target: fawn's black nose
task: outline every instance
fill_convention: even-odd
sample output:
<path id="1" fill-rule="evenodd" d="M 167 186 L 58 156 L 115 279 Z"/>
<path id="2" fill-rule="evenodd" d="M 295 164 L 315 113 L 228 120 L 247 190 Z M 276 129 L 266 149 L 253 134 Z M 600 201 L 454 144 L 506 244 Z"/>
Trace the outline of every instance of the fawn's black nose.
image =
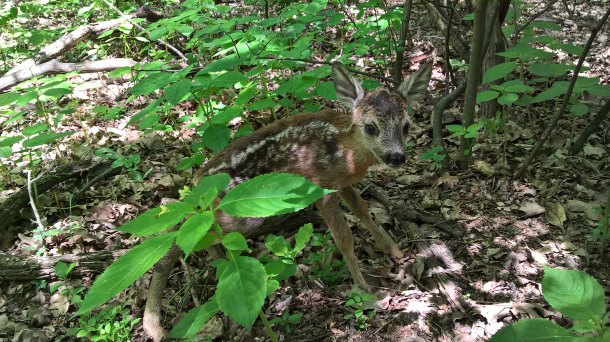
<path id="1" fill-rule="evenodd" d="M 388 165 L 392 167 L 397 167 L 401 165 L 405 162 L 406 158 L 404 154 L 402 153 L 395 152 L 391 153 L 387 153 L 384 157 L 384 162 Z"/>

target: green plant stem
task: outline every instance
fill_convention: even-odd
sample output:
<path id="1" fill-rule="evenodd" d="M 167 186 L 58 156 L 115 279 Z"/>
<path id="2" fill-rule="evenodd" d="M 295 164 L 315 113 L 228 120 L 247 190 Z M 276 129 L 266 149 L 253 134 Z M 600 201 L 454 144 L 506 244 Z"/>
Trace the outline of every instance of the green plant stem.
<path id="1" fill-rule="evenodd" d="M 261 320 L 264 326 L 267 333 L 272 341 L 273 342 L 278 342 L 278 338 L 277 337 L 271 328 L 271 326 L 264 313 L 262 309 L 259 312 L 259 317 Z"/>
<path id="2" fill-rule="evenodd" d="M 530 153 L 524 161 L 519 167 L 514 176 L 516 178 L 521 178 L 530 165 L 533 160 L 538 154 L 540 150 L 555 128 L 560 119 L 561 119 L 566 111 L 571 96 L 579 73 L 593 43 L 597 35 L 610 15 L 610 6 L 608 8 L 603 16 L 592 30 L 580 56 L 563 99 L 560 109 L 554 116 L 543 133 L 534 146 Z"/>

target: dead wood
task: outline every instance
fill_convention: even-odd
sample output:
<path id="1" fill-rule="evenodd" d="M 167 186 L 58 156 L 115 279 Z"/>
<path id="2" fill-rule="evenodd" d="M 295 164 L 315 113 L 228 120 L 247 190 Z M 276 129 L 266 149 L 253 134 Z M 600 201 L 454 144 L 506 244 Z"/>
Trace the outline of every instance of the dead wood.
<path id="1" fill-rule="evenodd" d="M 110 162 L 105 162 L 93 164 L 91 160 L 83 160 L 74 162 L 60 167 L 55 170 L 42 175 L 33 181 L 33 185 L 38 193 L 45 193 L 60 184 L 74 179 L 87 180 L 94 177 L 110 167 Z M 0 205 L 0 236 L 8 237 L 8 227 L 20 219 L 21 217 L 20 213 L 27 205 L 29 201 L 27 186 L 24 186 Z M 116 174 L 121 171 L 121 168 L 114 169 Z"/>
<path id="2" fill-rule="evenodd" d="M 57 263 L 61 261 L 70 264 L 74 262 L 78 262 L 77 266 L 70 272 L 70 277 L 97 274 L 103 271 L 116 259 L 120 256 L 125 253 L 125 249 L 120 251 L 110 252 L 104 251 L 73 255 L 45 256 L 34 256 L 12 255 L 0 252 L 0 281 L 21 281 L 40 280 L 44 279 L 49 280 L 58 280 L 54 268 Z"/>
<path id="3" fill-rule="evenodd" d="M 448 19 L 444 17 L 442 13 L 436 8 L 435 8 L 433 4 L 428 1 L 422 1 L 427 11 L 432 18 L 439 29 L 445 36 L 450 29 L 447 26 Z M 450 35 L 450 43 L 453 48 L 457 52 L 461 59 L 468 61 L 469 59 L 469 47 L 467 43 L 458 35 Z"/>
<path id="4" fill-rule="evenodd" d="M 121 24 L 129 21 L 134 18 L 145 18 L 150 21 L 157 21 L 163 17 L 142 6 L 134 12 L 119 18 L 97 23 L 82 26 L 64 35 L 59 39 L 43 48 L 31 58 L 26 60 L 13 68 L 0 78 L 0 92 L 16 84 L 41 73 L 32 73 L 28 71 L 37 67 L 42 67 L 42 64 L 53 60 L 60 56 L 80 42 L 88 39 L 92 36 L 97 36 L 104 32 Z M 24 75 L 32 74 L 27 78 L 23 79 Z M 43 68 L 50 68 L 52 64 Z"/>
<path id="5" fill-rule="evenodd" d="M 71 72 L 75 71 L 86 72 L 102 72 L 111 71 L 121 67 L 133 67 L 137 62 L 128 58 L 116 58 L 113 59 L 75 63 L 64 63 L 55 59 L 38 65 L 34 65 L 29 68 L 18 70 L 9 75 L 0 78 L 0 92 L 13 86 L 36 76 Z"/>

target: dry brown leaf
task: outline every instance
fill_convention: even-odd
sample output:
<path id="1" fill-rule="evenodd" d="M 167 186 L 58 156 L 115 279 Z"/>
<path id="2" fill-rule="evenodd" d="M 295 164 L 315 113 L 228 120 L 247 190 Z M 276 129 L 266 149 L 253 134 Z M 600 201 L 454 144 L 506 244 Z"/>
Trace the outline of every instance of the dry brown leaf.
<path id="1" fill-rule="evenodd" d="M 560 203 L 554 202 L 550 202 L 545 205 L 545 213 L 547 221 L 551 224 L 558 227 L 563 228 L 563 223 L 567 220 L 565 211 L 563 207 Z"/>

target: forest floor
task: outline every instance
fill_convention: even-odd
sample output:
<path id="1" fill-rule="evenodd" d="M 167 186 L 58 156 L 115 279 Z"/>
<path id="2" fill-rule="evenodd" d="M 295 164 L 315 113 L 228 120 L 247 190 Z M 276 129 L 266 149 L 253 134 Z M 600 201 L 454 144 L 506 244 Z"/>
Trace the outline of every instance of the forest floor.
<path id="1" fill-rule="evenodd" d="M 582 270 L 595 277 L 610 294 L 610 263 L 599 260 L 600 245 L 590 234 L 601 220 L 601 210 L 610 182 L 610 134 L 607 129 L 592 136 L 583 153 L 570 157 L 565 144 L 587 124 L 587 117 L 562 119 L 543 154 L 534 161 L 525 180 L 510 177 L 548 124 L 556 106 L 538 107 L 511 115 L 506 135 L 483 135 L 473 151 L 474 167 L 462 172 L 451 164 L 447 173 L 437 174 L 421 156 L 431 145 L 431 122 L 425 108 L 414 119 L 419 127 L 411 133 L 411 147 L 404 167 L 398 170 L 374 169 L 360 189 L 377 223 L 389 230 L 407 254 L 403 260 L 393 260 L 377 250 L 363 230 L 355 229 L 357 255 L 369 283 L 373 285 L 373 299 L 352 289 L 349 274 L 334 255 L 323 227 L 318 227 L 317 245 L 308 246 L 299 260 L 298 276 L 286 280 L 267 303 L 268 316 L 283 341 L 480 341 L 488 338 L 502 326 L 524 318 L 544 317 L 567 327 L 570 323 L 545 302 L 540 292 L 544 266 Z M 127 125 L 129 115 L 117 122 L 94 119 L 60 123 L 78 131 L 60 150 L 48 153 L 76 159 L 91 153 L 91 146 L 111 146 L 127 154 L 147 149 L 141 169 L 150 171 L 143 182 L 135 182 L 124 173 L 88 190 L 80 202 L 68 208 L 55 205 L 57 198 L 67 197 L 71 189 L 41 194 L 43 221 L 64 232 L 37 241 L 26 219 L 2 240 L 15 242 L 1 249 L 10 255 L 33 255 L 44 244 L 45 256 L 126 250 L 139 242 L 113 229 L 166 198 L 175 198 L 182 187 L 190 182 L 190 172 L 176 171 L 174 167 L 183 156 L 193 131 L 183 131 L 147 136 Z M 67 340 L 66 331 L 80 324 L 69 295 L 49 291 L 49 285 L 66 283 L 71 290 L 90 286 L 95 274 L 60 281 L 0 282 L 0 341 Z M 193 306 L 192 295 L 204 301 L 212 290 L 213 268 L 209 267 L 210 258 L 203 252 L 188 258 L 188 269 L 177 267 L 166 292 L 163 322 L 170 326 Z M 224 341 L 268 340 L 260 322 L 249 331 L 218 315 L 207 324 L 203 337 Z M 94 91 L 85 88 L 74 93 L 82 102 L 78 110 L 87 114 L 96 104 L 113 104 L 129 83 L 107 85 Z M 110 303 L 125 306 L 133 318 L 142 316 L 150 272 Z M 589 74 L 609 83 L 610 53 L 607 31 L 597 41 L 588 60 Z M 0 192 L 0 201 L 15 193 L 25 182 L 18 166 L 11 170 L 9 186 Z M 597 16 L 604 2 L 584 2 L 575 9 L 584 21 Z M 581 43 L 587 39 L 588 30 L 566 25 L 563 33 L 566 42 Z M 398 221 L 396 211 L 415 212 L 438 220 L 407 223 Z M 387 193 L 395 207 L 391 211 L 378 199 L 378 188 Z M 252 241 L 253 255 L 259 254 L 264 238 Z M 134 340 L 145 340 L 140 322 L 136 324 Z M 426 259 L 436 258 L 443 267 L 427 268 Z M 462 105 L 458 102 L 448 111 L 457 117 Z M 405 230 L 420 232 L 417 240 L 408 239 Z M 442 78 L 443 72 L 436 62 L 433 78 Z M 419 42 L 420 52 L 437 42 Z M 455 150 L 458 138 L 447 138 L 451 150 Z M 357 219 L 347 212 L 348 221 L 356 229 Z M 440 86 L 432 91 L 433 98 L 442 96 Z M 560 1 L 548 16 L 562 11 Z M 193 110 L 184 106 L 177 108 L 177 114 Z M 55 162 L 49 157 L 45 168 L 52 169 Z M 362 305 L 352 299 L 363 297 Z"/>

